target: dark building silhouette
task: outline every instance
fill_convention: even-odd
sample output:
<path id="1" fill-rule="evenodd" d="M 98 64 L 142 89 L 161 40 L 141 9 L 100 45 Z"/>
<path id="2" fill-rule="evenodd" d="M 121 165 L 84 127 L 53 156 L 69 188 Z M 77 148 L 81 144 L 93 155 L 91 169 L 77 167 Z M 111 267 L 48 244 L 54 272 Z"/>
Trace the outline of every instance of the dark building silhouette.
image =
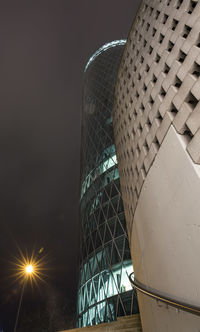
<path id="1" fill-rule="evenodd" d="M 119 178 L 113 134 L 112 113 L 114 98 L 114 91 L 118 69 L 124 47 L 125 41 L 115 41 L 101 47 L 89 60 L 84 74 L 82 125 L 81 169 L 80 188 L 80 214 L 81 242 L 80 277 L 78 293 L 78 315 L 77 326 L 79 327 L 112 321 L 118 316 L 126 315 L 138 312 L 137 300 L 136 295 L 130 284 L 128 277 L 133 270 L 126 228 L 123 204 L 121 196 Z"/>

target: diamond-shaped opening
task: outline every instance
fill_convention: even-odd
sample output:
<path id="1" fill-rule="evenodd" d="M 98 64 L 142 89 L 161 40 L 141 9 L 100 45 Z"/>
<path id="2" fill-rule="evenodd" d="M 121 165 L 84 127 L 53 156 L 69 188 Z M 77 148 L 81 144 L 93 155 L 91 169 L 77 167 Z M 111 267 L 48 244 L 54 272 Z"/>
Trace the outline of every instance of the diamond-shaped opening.
<path id="1" fill-rule="evenodd" d="M 94 269 L 94 261 L 95 259 L 93 255 L 89 260 L 88 262 L 90 267 L 90 271 L 91 275 L 93 275 Z"/>
<path id="2" fill-rule="evenodd" d="M 115 241 L 118 248 L 118 249 L 121 259 L 122 262 L 124 257 L 125 244 L 125 240 L 126 240 L 125 236 L 121 236 L 118 240 L 117 238 L 116 241 Z"/>
<path id="3" fill-rule="evenodd" d="M 119 297 L 117 314 L 118 318 L 120 316 L 125 316 L 126 314 L 126 313 L 123 302 L 120 295 L 117 297 Z"/>
<path id="4" fill-rule="evenodd" d="M 115 244 L 113 240 L 112 253 L 111 260 L 111 264 L 114 265 L 120 262 L 121 260 L 121 256 L 120 258 L 119 253 Z"/>
<path id="5" fill-rule="evenodd" d="M 101 267 L 103 257 L 103 253 L 104 252 L 100 251 L 94 256 L 94 269 L 93 267 L 94 274 L 95 276 L 98 272 L 99 274 L 102 268 Z"/>
<path id="6" fill-rule="evenodd" d="M 98 247 L 102 246 L 102 240 L 100 235 L 98 229 L 96 230 L 95 239 L 95 249 L 100 248 Z"/>
<path id="7" fill-rule="evenodd" d="M 102 243 L 104 243 L 105 227 L 105 223 L 100 226 L 99 227 L 98 232 L 99 230 L 99 233 Z"/>
<path id="8" fill-rule="evenodd" d="M 115 226 L 115 237 L 118 237 L 124 234 L 124 231 L 119 221 L 119 219 L 116 219 Z"/>
<path id="9" fill-rule="evenodd" d="M 110 203 L 108 209 L 107 219 L 109 219 L 116 215 L 116 212 L 111 202 Z"/>
<path id="10" fill-rule="evenodd" d="M 116 226 L 115 228 L 116 217 L 114 216 L 113 218 L 109 219 L 108 226 L 112 236 L 113 238 L 115 235 L 115 230 Z"/>
<path id="11" fill-rule="evenodd" d="M 103 254 L 104 259 L 105 259 L 107 269 L 111 264 L 112 248 L 110 242 L 109 244 L 105 244 Z"/>
<path id="12" fill-rule="evenodd" d="M 112 235 L 108 226 L 106 224 L 105 230 L 105 234 L 104 243 L 106 243 L 112 240 Z"/>

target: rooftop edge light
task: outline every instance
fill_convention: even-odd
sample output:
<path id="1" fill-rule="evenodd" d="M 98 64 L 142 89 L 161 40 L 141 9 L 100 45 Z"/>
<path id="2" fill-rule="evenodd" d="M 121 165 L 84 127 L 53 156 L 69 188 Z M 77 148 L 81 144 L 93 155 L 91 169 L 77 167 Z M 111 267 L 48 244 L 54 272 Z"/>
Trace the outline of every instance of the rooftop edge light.
<path id="1" fill-rule="evenodd" d="M 119 45 L 123 45 L 125 44 L 127 40 L 114 40 L 116 41 L 109 42 L 100 47 L 89 59 L 85 67 L 84 73 L 85 71 L 86 73 L 88 66 L 89 68 L 90 63 L 100 54 L 108 49 Z"/>

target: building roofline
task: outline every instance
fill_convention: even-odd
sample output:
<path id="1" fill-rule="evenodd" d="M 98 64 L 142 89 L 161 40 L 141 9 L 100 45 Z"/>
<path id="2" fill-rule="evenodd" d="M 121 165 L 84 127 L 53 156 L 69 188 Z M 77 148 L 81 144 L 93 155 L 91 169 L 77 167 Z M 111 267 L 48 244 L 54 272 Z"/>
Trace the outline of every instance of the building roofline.
<path id="1" fill-rule="evenodd" d="M 85 67 L 84 72 L 86 72 L 88 68 L 91 63 L 92 62 L 93 62 L 96 57 L 105 51 L 113 47 L 115 47 L 119 45 L 125 45 L 125 44 L 127 40 L 122 39 L 120 40 L 115 40 L 107 43 L 102 46 L 96 51 L 94 53 L 89 59 Z"/>

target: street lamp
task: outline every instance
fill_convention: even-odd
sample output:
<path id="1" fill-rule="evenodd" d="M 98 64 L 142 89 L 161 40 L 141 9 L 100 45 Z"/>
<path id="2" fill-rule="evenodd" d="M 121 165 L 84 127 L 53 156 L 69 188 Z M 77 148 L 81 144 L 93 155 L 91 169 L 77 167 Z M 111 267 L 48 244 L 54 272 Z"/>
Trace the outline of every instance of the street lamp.
<path id="1" fill-rule="evenodd" d="M 35 267 L 33 263 L 29 263 L 23 266 L 23 270 L 24 278 L 21 291 L 19 303 L 17 313 L 16 319 L 15 321 L 14 332 L 16 332 L 19 316 L 20 311 L 21 307 L 22 300 L 24 292 L 25 284 L 28 278 L 32 278 L 33 274 L 34 276 Z"/>
<path id="2" fill-rule="evenodd" d="M 45 247 L 41 247 L 39 251 L 35 255 L 34 251 L 29 257 L 27 254 L 25 256 L 19 247 L 18 248 L 20 255 L 20 259 L 19 257 L 15 257 L 15 261 L 12 262 L 13 268 L 12 267 L 13 273 L 13 277 L 17 280 L 21 280 L 21 287 L 20 298 L 18 306 L 17 312 L 14 329 L 13 332 L 16 332 L 22 301 L 23 296 L 26 283 L 26 282 L 30 281 L 32 287 L 35 282 L 36 285 L 38 280 L 45 282 L 44 277 L 46 277 L 45 270 L 49 270 L 47 269 L 45 260 L 46 256 L 40 256 L 43 252 Z"/>

